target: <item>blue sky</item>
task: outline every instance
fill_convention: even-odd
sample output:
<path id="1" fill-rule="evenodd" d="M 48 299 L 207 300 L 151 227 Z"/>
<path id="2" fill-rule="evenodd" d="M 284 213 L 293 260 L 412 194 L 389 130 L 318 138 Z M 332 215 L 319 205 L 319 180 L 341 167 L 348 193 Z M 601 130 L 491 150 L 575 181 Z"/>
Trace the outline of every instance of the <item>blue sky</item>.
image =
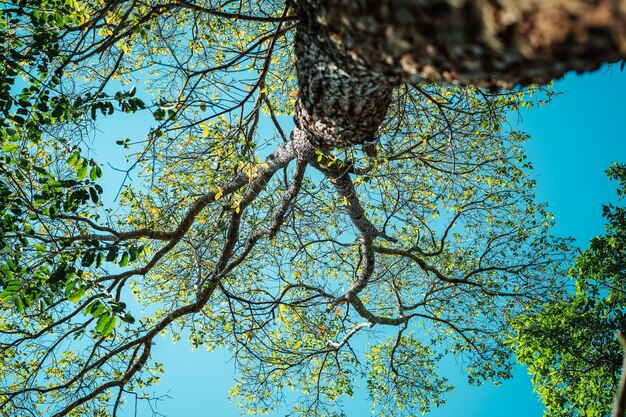
<path id="1" fill-rule="evenodd" d="M 590 238 L 602 232 L 604 223 L 601 217 L 601 204 L 615 200 L 616 184 L 608 181 L 604 171 L 613 161 L 626 163 L 626 72 L 622 72 L 615 66 L 579 76 L 571 75 L 555 84 L 555 90 L 564 92 L 561 96 L 555 98 L 553 103 L 524 114 L 519 126 L 533 136 L 526 146 L 527 153 L 538 175 L 537 198 L 548 202 L 557 222 L 556 232 L 562 235 L 570 235 L 576 238 L 579 246 L 585 246 Z"/>
<path id="2" fill-rule="evenodd" d="M 531 137 L 526 146 L 527 153 L 534 166 L 537 180 L 537 200 L 548 202 L 557 223 L 555 233 L 562 236 L 573 236 L 583 249 L 591 237 L 602 233 L 604 221 L 601 216 L 601 204 L 615 200 L 615 184 L 608 181 L 603 171 L 614 161 L 626 163 L 626 105 L 626 74 L 615 67 L 580 76 L 571 74 L 554 85 L 554 90 L 563 92 L 549 104 L 511 117 L 511 128 L 525 130 Z M 232 383 L 234 367 L 225 351 L 207 352 L 201 349 L 192 352 L 184 340 L 172 346 L 168 338 L 159 339 L 153 356 L 156 361 L 164 363 L 166 372 L 154 390 L 156 395 L 169 395 L 163 401 L 151 404 L 157 412 L 171 417 L 212 416 L 235 416 L 239 414 L 237 406 L 227 400 L 227 389 Z M 515 377 L 498 387 L 488 384 L 478 387 L 469 387 L 459 368 L 451 358 L 444 363 L 442 371 L 458 387 L 448 397 L 448 403 L 428 415 L 435 417 L 441 417 L 461 414 L 465 417 L 500 417 L 504 412 L 511 417 L 541 417 L 544 408 L 533 392 L 529 377 L 523 368 L 517 367 Z M 356 392 L 355 398 L 344 403 L 347 417 L 366 417 L 370 415 L 366 392 Z M 150 409 L 144 405 L 140 409 L 139 417 L 150 416 Z M 284 415 L 287 410 L 279 410 L 277 416 Z M 132 416 L 132 406 L 126 410 Z"/>

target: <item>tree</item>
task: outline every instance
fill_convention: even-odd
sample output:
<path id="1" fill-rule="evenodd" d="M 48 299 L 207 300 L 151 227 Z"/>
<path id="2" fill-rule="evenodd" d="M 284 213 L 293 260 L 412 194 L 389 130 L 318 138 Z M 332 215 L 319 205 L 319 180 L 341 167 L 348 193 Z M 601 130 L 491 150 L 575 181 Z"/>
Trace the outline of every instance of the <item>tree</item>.
<path id="1" fill-rule="evenodd" d="M 569 70 L 587 70 L 625 57 L 625 11 L 621 2 L 554 1 L 509 3 L 465 1 L 238 1 L 23 1 L 3 5 L 0 16 L 5 61 L 2 72 L 2 157 L 0 195 L 2 316 L 0 415 L 118 415 L 125 401 L 142 398 L 163 368 L 150 353 L 156 336 L 166 331 L 208 347 L 228 346 L 242 375 L 233 390 L 249 412 L 264 411 L 282 401 L 284 389 L 295 388 L 303 394 L 293 411 L 314 415 L 332 415 L 336 399 L 353 391 L 356 377 L 363 376 L 377 414 L 416 414 L 440 403 L 449 386 L 436 372 L 437 361 L 448 353 L 460 357 L 472 382 L 508 377 L 512 363 L 507 330 L 520 311 L 534 312 L 558 295 L 568 243 L 549 236 L 550 216 L 533 198 L 529 167 L 519 146 L 526 136 L 503 128 L 507 112 L 535 103 L 537 87 L 499 88 L 547 81 Z M 122 185 L 117 205 L 103 202 L 103 171 L 90 148 L 90 136 L 119 113 L 130 123 L 152 123 L 144 139 L 110 138 L 131 153 L 128 177 L 142 180 L 139 186 Z M 363 356 L 358 352 L 366 339 L 374 345 Z M 130 304 L 131 294 L 146 308 L 146 313 Z M 368 156 L 353 145 L 366 144 Z"/>
<path id="2" fill-rule="evenodd" d="M 535 385 L 551 416 L 570 416 L 574 415 L 599 416 L 609 415 L 620 376 L 622 365 L 622 352 L 613 332 L 626 329 L 624 274 L 626 270 L 624 251 L 626 240 L 626 208 L 609 204 L 603 207 L 603 215 L 607 219 L 606 234 L 592 239 L 589 247 L 577 259 L 569 274 L 575 282 L 575 292 L 568 294 L 561 300 L 548 304 L 538 314 L 525 316 L 516 322 L 516 349 L 519 361 L 528 366 L 533 377 Z M 626 166 L 616 164 L 607 170 L 609 177 L 619 181 L 618 196 L 623 197 L 626 190 Z"/>

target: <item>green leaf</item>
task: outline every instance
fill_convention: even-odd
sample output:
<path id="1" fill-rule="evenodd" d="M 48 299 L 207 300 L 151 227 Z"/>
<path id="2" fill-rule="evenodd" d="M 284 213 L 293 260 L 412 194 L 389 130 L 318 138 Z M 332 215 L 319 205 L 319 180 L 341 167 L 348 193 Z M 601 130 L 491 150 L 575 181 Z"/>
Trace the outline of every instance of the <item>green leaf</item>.
<path id="1" fill-rule="evenodd" d="M 120 319 L 125 322 L 131 324 L 135 323 L 136 320 L 135 319 L 130 313 L 124 313 L 124 314 L 120 316 Z"/>
<path id="2" fill-rule="evenodd" d="M 96 253 L 92 250 L 86 252 L 85 253 L 81 259 L 81 265 L 85 267 L 88 267 L 92 265 L 95 259 L 95 257 Z"/>
<path id="3" fill-rule="evenodd" d="M 115 326 L 117 321 L 117 317 L 115 316 L 111 316 L 107 324 L 103 327 L 102 332 L 101 332 L 103 336 L 105 336 L 111 333 Z"/>
<path id="4" fill-rule="evenodd" d="M 153 112 L 153 116 L 156 121 L 160 121 L 164 119 L 165 117 L 165 112 L 164 110 L 159 108 Z"/>
<path id="5" fill-rule="evenodd" d="M 92 201 L 93 203 L 97 203 L 99 200 L 99 198 L 96 190 L 92 187 L 89 188 L 89 193 Z"/>
<path id="6" fill-rule="evenodd" d="M 39 243 L 35 243 L 33 247 L 36 251 L 41 252 L 45 252 L 47 248 L 43 245 Z"/>
<path id="7" fill-rule="evenodd" d="M 115 326 L 118 317 L 107 314 L 102 314 L 97 322 L 95 330 L 101 334 L 102 336 L 106 336 L 112 332 Z"/>
<path id="8" fill-rule="evenodd" d="M 105 311 L 106 310 L 105 306 L 102 301 L 98 300 L 94 300 L 89 306 L 84 309 L 85 314 L 89 314 L 96 318 L 100 317 Z"/>
<path id="9" fill-rule="evenodd" d="M 23 303 L 21 297 L 20 298 L 19 296 L 15 298 L 14 302 L 17 309 L 20 314 L 24 314 L 25 311 Z"/>
<path id="10" fill-rule="evenodd" d="M 126 267 L 128 264 L 130 259 L 130 255 L 128 252 L 124 252 L 120 261 L 119 264 L 120 267 Z"/>
<path id="11" fill-rule="evenodd" d="M 0 299 L 4 301 L 11 299 L 20 288 L 21 286 L 21 282 L 22 281 L 10 279 L 4 290 L 0 295 Z"/>
<path id="12" fill-rule="evenodd" d="M 110 247 L 108 252 L 106 256 L 106 261 L 109 262 L 114 262 L 117 257 L 119 247 L 114 245 Z"/>
<path id="13" fill-rule="evenodd" d="M 71 302 L 78 302 L 82 298 L 85 293 L 85 288 L 79 288 L 73 292 L 68 296 L 68 300 Z"/>
<path id="14" fill-rule="evenodd" d="M 103 314 L 106 310 L 104 304 L 100 303 L 96 308 L 92 310 L 91 314 L 96 318 L 97 318 Z"/>
<path id="15" fill-rule="evenodd" d="M 77 151 L 73 153 L 67 160 L 68 165 L 73 166 L 77 163 L 78 160 L 81 152 Z"/>
<path id="16" fill-rule="evenodd" d="M 107 325 L 108 321 L 111 317 L 111 315 L 107 313 L 100 316 L 97 321 L 95 329 L 97 332 L 101 333 L 103 328 Z"/>
<path id="17" fill-rule="evenodd" d="M 10 143 L 12 144 L 7 144 L 2 146 L 2 151 L 5 152 L 9 153 L 14 151 L 19 148 L 19 145 L 14 143 Z"/>
<path id="18" fill-rule="evenodd" d="M 77 172 L 77 179 L 79 180 L 83 180 L 86 176 L 88 167 L 85 165 L 84 164 Z"/>

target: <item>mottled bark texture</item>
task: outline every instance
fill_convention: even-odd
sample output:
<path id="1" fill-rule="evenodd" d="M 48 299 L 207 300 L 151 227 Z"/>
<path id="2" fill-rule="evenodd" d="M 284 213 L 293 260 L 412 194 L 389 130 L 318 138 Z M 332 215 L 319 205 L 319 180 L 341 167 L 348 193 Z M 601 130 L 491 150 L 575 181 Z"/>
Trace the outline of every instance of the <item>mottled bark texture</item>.
<path id="1" fill-rule="evenodd" d="M 297 13 L 300 21 L 296 41 L 297 66 L 300 88 L 296 122 L 317 146 L 343 147 L 373 139 L 388 107 L 393 86 L 400 83 L 440 82 L 478 85 L 488 87 L 511 87 L 518 84 L 544 83 L 569 71 L 588 71 L 596 69 L 603 63 L 617 61 L 626 57 L 626 0 L 297 0 Z"/>
<path id="2" fill-rule="evenodd" d="M 346 62 L 345 57 L 335 48 L 329 38 L 307 30 L 305 23 L 298 31 L 296 37 L 296 64 L 299 86 L 299 96 L 297 102 L 295 115 L 296 125 L 309 135 L 310 140 L 318 147 L 342 147 L 373 141 L 377 130 L 384 118 L 391 99 L 392 87 L 383 77 L 357 62 Z"/>

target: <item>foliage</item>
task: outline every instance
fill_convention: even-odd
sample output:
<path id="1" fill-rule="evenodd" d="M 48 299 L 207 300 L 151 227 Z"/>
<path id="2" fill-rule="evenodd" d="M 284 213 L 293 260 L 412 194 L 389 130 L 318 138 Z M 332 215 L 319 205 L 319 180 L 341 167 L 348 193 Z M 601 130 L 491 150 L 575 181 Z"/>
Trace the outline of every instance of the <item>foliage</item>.
<path id="1" fill-rule="evenodd" d="M 618 383 L 622 360 L 622 353 L 614 333 L 626 329 L 626 256 L 626 208 L 609 204 L 603 207 L 603 215 L 607 220 L 606 233 L 591 240 L 590 245 L 577 259 L 569 274 L 575 282 L 575 290 L 570 294 L 565 294 L 562 300 L 547 304 L 540 313 L 527 315 L 515 322 L 516 335 L 515 342 L 518 358 L 524 364 L 528 366 L 536 389 L 547 407 L 549 416 L 580 416 L 597 417 L 609 415 Z M 618 196 L 622 198 L 626 190 L 626 165 L 615 164 L 606 171 L 609 177 L 619 182 Z"/>
<path id="2" fill-rule="evenodd" d="M 294 18 L 290 6 L 278 1 L 205 2 L 41 1 L 4 2 L 0 14 L 3 44 L 2 101 L 0 188 L 0 373 L 0 415 L 113 416 L 132 398 L 146 399 L 163 366 L 150 354 L 157 335 L 170 331 L 174 340 L 185 334 L 194 346 L 230 348 L 240 373 L 232 392 L 246 412 L 264 412 L 281 403 L 288 388 L 303 394 L 293 406 L 295 413 L 331 416 L 342 396 L 353 394 L 359 379 L 370 389 L 375 413 L 415 415 L 443 402 L 450 385 L 437 371 L 438 360 L 453 354 L 466 366 L 471 383 L 508 378 L 513 361 L 507 337 L 511 322 L 522 310 L 532 313 L 557 294 L 568 244 L 550 236 L 551 215 L 534 201 L 530 165 L 520 149 L 526 135 L 503 128 L 508 113 L 536 101 L 535 88 L 508 92 L 492 92 L 474 87 L 420 85 L 396 87 L 389 114 L 380 129 L 379 155 L 372 159 L 357 149 L 320 150 L 289 132 L 298 91 L 292 53 Z M 121 185 L 103 183 L 104 168 L 94 155 L 97 146 L 127 148 L 132 165 L 116 202 L 110 198 Z M 114 120 L 151 126 L 145 138 L 107 137 L 104 146 L 90 140 L 98 129 L 108 130 Z"/>

